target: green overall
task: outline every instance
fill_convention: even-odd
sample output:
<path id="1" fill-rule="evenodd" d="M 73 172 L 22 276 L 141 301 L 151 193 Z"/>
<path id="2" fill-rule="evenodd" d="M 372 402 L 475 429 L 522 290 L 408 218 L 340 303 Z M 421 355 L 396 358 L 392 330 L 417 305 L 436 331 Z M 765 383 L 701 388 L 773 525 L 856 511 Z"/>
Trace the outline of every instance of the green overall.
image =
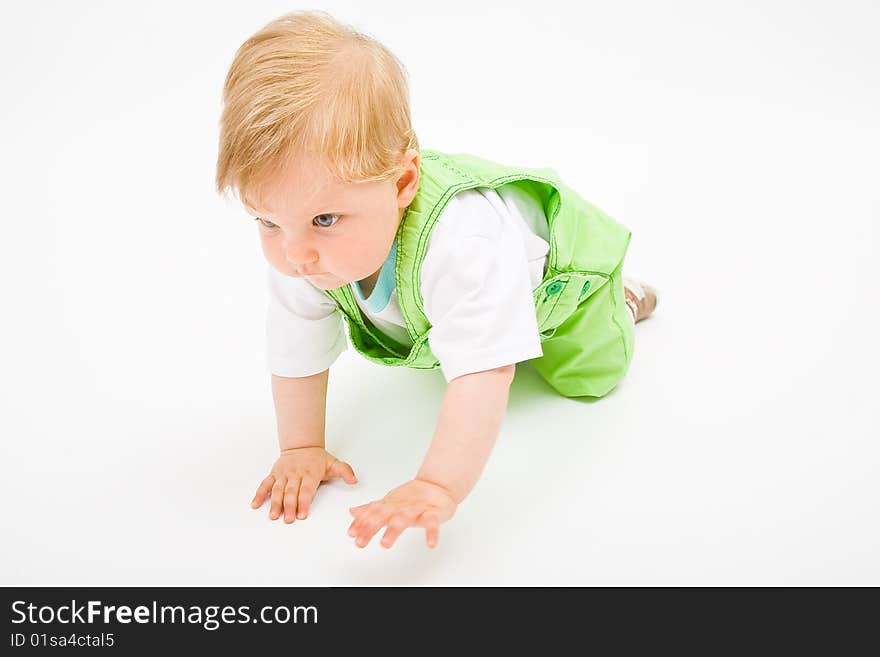
<path id="1" fill-rule="evenodd" d="M 549 225 L 549 250 L 547 268 L 540 286 L 534 290 L 536 318 L 544 355 L 529 362 L 558 393 L 568 397 L 584 396 L 601 397 L 614 388 L 625 375 L 633 354 L 634 328 L 625 304 L 621 270 L 631 234 L 628 229 L 587 202 L 562 183 L 554 170 L 507 166 L 464 154 L 445 154 L 430 150 L 421 150 L 419 191 L 402 218 L 396 237 L 397 258 L 395 275 L 399 306 L 413 345 L 404 347 L 383 334 L 363 316 L 349 285 L 325 291 L 338 305 L 346 317 L 352 346 L 369 360 L 386 365 L 431 369 L 441 365 L 429 348 L 430 323 L 425 316 L 419 275 L 432 229 L 449 200 L 460 191 L 480 187 L 495 189 L 513 183 L 541 202 Z"/>

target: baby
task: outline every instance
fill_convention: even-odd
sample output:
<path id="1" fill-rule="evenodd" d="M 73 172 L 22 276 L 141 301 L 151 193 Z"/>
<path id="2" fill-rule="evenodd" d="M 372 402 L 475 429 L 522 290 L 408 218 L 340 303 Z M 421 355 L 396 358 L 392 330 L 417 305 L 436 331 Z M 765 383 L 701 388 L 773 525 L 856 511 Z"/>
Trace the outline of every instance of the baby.
<path id="1" fill-rule="evenodd" d="M 528 361 L 560 395 L 601 397 L 615 387 L 628 370 L 633 351 L 634 324 L 648 316 L 656 305 L 656 291 L 636 281 L 624 282 L 621 269 L 631 232 L 565 186 L 554 170 L 508 166 L 472 156 L 420 149 L 411 124 L 406 75 L 401 63 L 382 45 L 322 12 L 296 12 L 272 21 L 238 48 L 225 82 L 216 183 L 219 192 L 233 189 L 255 219 L 268 266 L 267 352 L 281 453 L 251 501 L 254 509 L 270 499 L 269 518 L 305 519 L 321 482 L 337 477 L 352 485 L 358 481 L 351 466 L 325 450 L 325 410 L 329 367 L 346 347 L 345 324 L 353 348 L 375 363 L 424 369 L 440 368 L 447 385 L 431 446 L 415 478 L 390 491 L 383 499 L 351 508 L 350 536 L 363 548 L 384 527 L 381 544 L 389 549 L 407 527 L 424 528 L 428 547 L 436 547 L 440 524 L 450 519 L 478 480 L 498 435 L 517 362 Z"/>

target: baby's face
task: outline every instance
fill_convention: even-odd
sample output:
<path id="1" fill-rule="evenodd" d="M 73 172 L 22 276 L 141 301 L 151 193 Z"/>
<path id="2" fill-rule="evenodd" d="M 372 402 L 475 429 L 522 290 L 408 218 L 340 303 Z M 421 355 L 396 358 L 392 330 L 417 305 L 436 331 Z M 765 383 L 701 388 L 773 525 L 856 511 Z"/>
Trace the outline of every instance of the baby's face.
<path id="1" fill-rule="evenodd" d="M 295 277 L 305 277 L 320 290 L 332 289 L 369 277 L 380 270 L 389 252 L 405 209 L 415 195 L 399 189 L 396 182 L 343 183 L 328 174 L 310 158 L 298 157 L 278 179 L 265 187 L 257 223 L 263 250 L 268 261 L 280 273 Z M 416 159 L 415 169 L 417 177 L 418 163 Z"/>

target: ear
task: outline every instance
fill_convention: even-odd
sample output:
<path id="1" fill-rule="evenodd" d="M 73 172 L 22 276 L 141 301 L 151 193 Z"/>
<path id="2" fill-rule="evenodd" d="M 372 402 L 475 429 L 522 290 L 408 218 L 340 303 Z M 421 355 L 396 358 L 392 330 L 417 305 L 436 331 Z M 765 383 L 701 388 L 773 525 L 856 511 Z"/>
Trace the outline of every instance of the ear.
<path id="1" fill-rule="evenodd" d="M 403 208 L 408 207 L 416 195 L 419 187 L 420 167 L 420 155 L 418 151 L 414 149 L 408 149 L 403 156 L 402 160 L 402 164 L 404 168 L 397 181 L 398 199 L 398 207 Z"/>

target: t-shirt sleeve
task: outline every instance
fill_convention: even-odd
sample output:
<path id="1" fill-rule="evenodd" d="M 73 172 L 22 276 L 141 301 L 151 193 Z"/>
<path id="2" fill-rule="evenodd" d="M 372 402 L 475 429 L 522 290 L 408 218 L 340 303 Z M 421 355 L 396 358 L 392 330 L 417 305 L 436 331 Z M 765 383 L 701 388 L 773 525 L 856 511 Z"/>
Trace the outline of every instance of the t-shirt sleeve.
<path id="1" fill-rule="evenodd" d="M 268 303 L 266 323 L 266 366 L 270 373 L 285 377 L 304 377 L 327 370 L 342 352 L 347 348 L 342 314 L 335 302 L 305 279 L 285 276 L 269 265 L 267 270 L 268 292 Z"/>
<path id="2" fill-rule="evenodd" d="M 520 229 L 516 226 L 514 218 L 507 216 L 475 189 L 458 194 L 450 200 L 433 231 L 421 272 L 421 289 L 426 317 L 432 326 L 428 341 L 447 382 L 463 375 L 504 366 L 543 356 L 535 312 L 528 260 Z"/>

